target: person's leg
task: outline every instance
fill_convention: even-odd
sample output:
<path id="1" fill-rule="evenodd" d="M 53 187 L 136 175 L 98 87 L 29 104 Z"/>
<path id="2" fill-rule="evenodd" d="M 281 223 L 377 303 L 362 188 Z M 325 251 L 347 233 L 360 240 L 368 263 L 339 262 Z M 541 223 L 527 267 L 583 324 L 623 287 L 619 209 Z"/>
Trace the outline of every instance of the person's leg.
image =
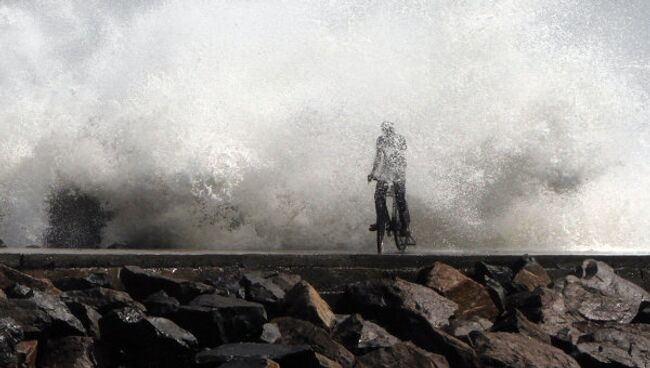
<path id="1" fill-rule="evenodd" d="M 395 199 L 397 203 L 400 220 L 402 226 L 401 230 L 403 234 L 409 232 L 410 222 L 410 215 L 407 202 L 406 201 L 405 194 L 406 190 L 404 181 L 398 181 L 394 182 L 396 197 Z"/>
<path id="2" fill-rule="evenodd" d="M 388 183 L 384 181 L 377 181 L 374 197 L 376 213 L 376 220 L 375 229 L 385 229 L 387 220 L 389 216 L 387 207 L 386 206 L 386 195 L 388 187 Z"/>

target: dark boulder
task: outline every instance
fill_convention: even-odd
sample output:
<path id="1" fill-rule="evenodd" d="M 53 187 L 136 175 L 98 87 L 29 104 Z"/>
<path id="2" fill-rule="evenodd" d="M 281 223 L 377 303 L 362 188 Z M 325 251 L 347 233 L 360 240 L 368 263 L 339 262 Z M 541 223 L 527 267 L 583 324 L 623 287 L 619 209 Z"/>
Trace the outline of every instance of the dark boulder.
<path id="1" fill-rule="evenodd" d="M 554 368 L 581 368 L 573 358 L 557 348 L 525 335 L 503 332 L 495 332 L 485 333 L 475 332 L 470 335 L 472 345 L 476 351 L 480 359 L 482 365 L 486 367 L 500 367 L 523 368 L 535 367 Z"/>
<path id="2" fill-rule="evenodd" d="M 13 318 L 22 328 L 27 338 L 32 338 L 37 339 L 44 336 L 53 336 L 84 335 L 86 332 L 82 324 L 70 311 L 64 302 L 57 297 L 37 290 L 33 290 L 33 295 L 29 297 L 17 299 L 8 299 L 0 302 L 0 315 Z"/>
<path id="3" fill-rule="evenodd" d="M 68 302 L 66 304 L 71 312 L 83 325 L 87 332 L 87 335 L 94 338 L 100 338 L 99 321 L 102 318 L 101 314 L 91 307 L 82 303 L 74 302 Z"/>
<path id="4" fill-rule="evenodd" d="M 354 314 L 338 324 L 333 332 L 333 338 L 344 346 L 349 350 L 356 355 L 360 355 L 376 349 L 390 347 L 400 342 L 400 340 L 390 334 L 382 327 L 372 322 L 364 320 L 359 314 Z"/>
<path id="5" fill-rule="evenodd" d="M 522 258 L 516 268 L 518 270 L 513 279 L 513 282 L 526 288 L 527 290 L 532 291 L 539 287 L 547 287 L 551 282 L 550 277 L 544 268 L 538 263 L 534 257 L 527 256 Z"/>
<path id="6" fill-rule="evenodd" d="M 192 334 L 180 327 L 170 320 L 160 317 L 148 317 L 139 309 L 129 307 L 111 311 L 99 321 L 102 339 L 125 351 L 127 361 L 137 366 L 173 367 L 186 365 L 190 365 L 197 345 L 197 340 Z"/>
<path id="7" fill-rule="evenodd" d="M 241 361 L 241 362 L 267 359 L 277 362 L 282 367 L 302 367 L 309 368 L 314 367 L 314 355 L 312 349 L 308 346 L 304 345 L 292 346 L 280 344 L 246 343 L 237 343 L 235 344 L 225 344 L 212 349 L 207 350 L 197 353 L 195 359 L 196 363 L 201 367 L 219 367 L 224 363 Z M 238 366 L 234 364 L 230 366 Z"/>
<path id="8" fill-rule="evenodd" d="M 174 315 L 178 310 L 180 306 L 180 302 L 175 298 L 171 297 L 161 290 L 161 291 L 155 293 L 146 298 L 143 303 L 146 308 L 149 315 L 155 316 L 166 317 Z"/>
<path id="9" fill-rule="evenodd" d="M 47 279 L 37 278 L 4 265 L 0 263 L 0 289 L 6 289 L 12 287 L 16 284 L 20 284 L 39 291 L 54 295 L 60 294 L 60 291 Z"/>
<path id="10" fill-rule="evenodd" d="M 185 306 L 181 306 L 175 314 L 170 318 L 196 336 L 201 346 L 211 347 L 226 343 L 257 340 L 262 331 L 262 327 L 267 321 L 265 309 L 261 304 L 235 298 L 221 296 L 216 294 L 207 294 L 197 297 Z"/>
<path id="11" fill-rule="evenodd" d="M 94 272 L 82 277 L 65 277 L 54 281 L 54 285 L 59 289 L 63 291 L 78 290 L 100 287 L 113 289 L 111 278 L 108 274 L 101 272 Z"/>
<path id="12" fill-rule="evenodd" d="M 585 367 L 618 367 L 643 368 L 650 367 L 650 326 L 643 324 L 634 324 L 628 325 L 612 323 L 601 325 L 590 323 L 580 323 L 574 326 L 582 332 L 575 346 L 578 361 Z"/>
<path id="13" fill-rule="evenodd" d="M 419 348 L 411 343 L 399 343 L 389 347 L 385 347 L 368 353 L 358 358 L 358 362 L 355 368 L 371 368 L 380 367 L 403 368 L 447 368 L 450 366 L 444 356 L 432 353 Z"/>
<path id="14" fill-rule="evenodd" d="M 546 344 L 551 344 L 551 338 L 540 326 L 530 321 L 519 311 L 515 309 L 506 313 L 507 314 L 501 316 L 494 324 L 490 330 L 494 332 L 506 332 L 517 333 L 537 339 Z"/>
<path id="15" fill-rule="evenodd" d="M 67 303 L 73 302 L 85 304 L 94 308 L 102 314 L 104 314 L 112 310 L 128 307 L 139 309 L 143 311 L 147 309 L 140 303 L 132 299 L 130 295 L 125 292 L 101 287 L 96 287 L 92 288 L 79 290 L 72 290 L 61 293 L 61 299 Z"/>
<path id="16" fill-rule="evenodd" d="M 273 319 L 271 322 L 277 325 L 281 335 L 281 338 L 277 340 L 277 343 L 291 345 L 309 345 L 314 351 L 323 355 L 335 361 L 344 367 L 353 367 L 355 360 L 354 355 L 342 345 L 332 339 L 327 331 L 309 322 L 292 318 L 284 317 Z"/>
<path id="17" fill-rule="evenodd" d="M 485 280 L 486 277 L 491 279 L 495 281 L 501 285 L 507 288 L 512 284 L 512 280 L 514 276 L 513 270 L 506 266 L 491 265 L 481 261 L 476 263 L 475 268 L 475 275 L 478 280 Z"/>
<path id="18" fill-rule="evenodd" d="M 440 329 L 449 325 L 449 319 L 457 308 L 457 304 L 441 296 L 433 290 L 424 286 L 407 282 L 398 278 L 364 282 L 349 285 L 339 305 L 342 310 L 351 313 L 359 313 L 365 318 L 377 323 L 393 335 L 404 341 L 411 341 L 420 347 L 434 353 L 443 354 L 452 366 L 477 367 L 476 357 L 473 351 L 468 345 Z"/>
<path id="19" fill-rule="evenodd" d="M 13 366 L 18 362 L 16 348 L 17 344 L 24 338 L 23 330 L 19 324 L 11 318 L 7 317 L 0 318 L 0 367 L 9 367 Z"/>
<path id="20" fill-rule="evenodd" d="M 486 319 L 478 317 L 474 317 L 467 320 L 451 320 L 449 326 L 445 328 L 445 331 L 457 338 L 467 342 L 468 337 L 471 332 L 477 331 L 481 332 L 489 330 L 493 326 L 492 322 Z"/>
<path id="21" fill-rule="evenodd" d="M 408 282 L 398 278 L 392 279 L 372 280 L 348 285 L 340 304 L 342 311 L 350 313 L 358 313 L 371 320 L 386 321 L 400 321 L 405 328 L 409 328 L 409 320 L 422 320 L 434 327 L 439 327 L 447 325 L 450 318 L 458 308 L 457 304 L 440 295 L 428 287 Z"/>
<path id="22" fill-rule="evenodd" d="M 441 262 L 436 262 L 433 266 L 420 270 L 418 278 L 419 282 L 458 304 L 458 309 L 455 313 L 456 317 L 460 319 L 468 319 L 475 316 L 485 318 L 489 320 L 494 320 L 498 314 L 498 310 L 486 288 L 454 268 Z"/>
<path id="23" fill-rule="evenodd" d="M 44 353 L 38 359 L 38 367 L 43 368 L 94 368 L 98 366 L 94 351 L 95 347 L 95 343 L 93 339 L 89 337 L 70 336 L 52 340 L 48 340 L 46 346 Z"/>
<path id="24" fill-rule="evenodd" d="M 241 281 L 242 281 L 243 275 L 238 271 L 231 272 L 221 272 L 211 275 L 205 279 L 205 283 L 215 288 L 215 293 L 224 296 L 234 297 L 242 299 L 246 299 L 246 289 Z"/>
<path id="25" fill-rule="evenodd" d="M 318 326 L 329 329 L 334 325 L 336 318 L 329 305 L 307 281 L 301 281 L 294 286 L 286 295 L 284 303 L 284 314 L 294 317 L 300 318 L 313 323 Z"/>
<path id="26" fill-rule="evenodd" d="M 160 275 L 154 272 L 148 271 L 136 266 L 125 266 L 120 271 L 119 277 L 128 293 L 135 299 L 140 301 L 146 299 L 149 295 L 162 290 L 182 303 L 186 303 L 200 295 L 213 292 L 214 288 L 203 283 L 177 279 Z"/>
<path id="27" fill-rule="evenodd" d="M 245 287 L 245 299 L 267 305 L 280 303 L 285 298 L 285 291 L 278 285 L 274 283 L 272 279 L 266 278 L 261 272 L 247 272 L 249 273 L 244 273 L 240 282 Z"/>

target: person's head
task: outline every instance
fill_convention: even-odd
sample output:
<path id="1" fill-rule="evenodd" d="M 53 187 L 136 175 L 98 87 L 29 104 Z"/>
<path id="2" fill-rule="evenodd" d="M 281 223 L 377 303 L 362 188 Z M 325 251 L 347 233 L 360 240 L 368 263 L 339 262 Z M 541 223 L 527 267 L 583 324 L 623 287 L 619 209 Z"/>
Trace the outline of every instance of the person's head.
<path id="1" fill-rule="evenodd" d="M 394 127 L 394 123 L 390 121 L 383 121 L 381 124 L 381 128 L 383 133 L 387 135 L 395 133 Z"/>

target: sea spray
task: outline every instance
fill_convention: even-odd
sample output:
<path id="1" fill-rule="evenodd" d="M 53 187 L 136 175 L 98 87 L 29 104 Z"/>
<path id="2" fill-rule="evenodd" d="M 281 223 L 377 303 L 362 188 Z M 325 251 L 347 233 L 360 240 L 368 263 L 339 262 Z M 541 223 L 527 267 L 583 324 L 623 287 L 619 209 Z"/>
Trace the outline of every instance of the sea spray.
<path id="1" fill-rule="evenodd" d="M 112 214 L 100 231 L 102 247 L 115 243 L 146 247 L 367 249 L 371 250 L 374 237 L 366 229 L 373 220 L 372 187 L 366 184 L 381 120 L 392 120 L 409 142 L 408 192 L 414 231 L 422 248 L 549 250 L 647 250 L 650 237 L 650 200 L 648 68 L 649 6 L 640 0 L 616 5 L 565 0 L 464 2 L 378 1 L 287 2 L 171 1 L 157 2 L 45 1 L 0 3 L 0 238 L 11 246 L 46 243 L 52 227 L 51 195 L 73 189 L 102 205 L 95 210 Z"/>

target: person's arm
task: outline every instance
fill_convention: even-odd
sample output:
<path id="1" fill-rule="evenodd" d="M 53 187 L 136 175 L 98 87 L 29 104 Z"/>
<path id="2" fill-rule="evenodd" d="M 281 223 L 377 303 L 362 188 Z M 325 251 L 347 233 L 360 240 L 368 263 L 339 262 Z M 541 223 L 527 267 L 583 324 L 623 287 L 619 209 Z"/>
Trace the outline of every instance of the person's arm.
<path id="1" fill-rule="evenodd" d="M 380 166 L 383 159 L 383 153 L 382 146 L 383 142 L 381 137 L 380 136 L 377 140 L 376 147 L 376 152 L 372 170 L 368 178 L 369 182 L 377 177 L 377 170 L 378 172 Z"/>

